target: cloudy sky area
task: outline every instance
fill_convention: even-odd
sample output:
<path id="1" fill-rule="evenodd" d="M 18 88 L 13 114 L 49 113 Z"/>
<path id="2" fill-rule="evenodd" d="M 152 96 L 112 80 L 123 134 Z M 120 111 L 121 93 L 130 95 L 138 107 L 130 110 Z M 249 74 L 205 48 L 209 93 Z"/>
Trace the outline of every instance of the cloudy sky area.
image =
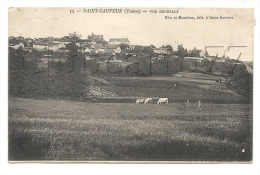
<path id="1" fill-rule="evenodd" d="M 75 31 L 80 34 L 85 38 L 92 33 L 103 35 L 106 42 L 111 38 L 128 37 L 131 45 L 149 45 L 153 44 L 157 47 L 164 45 L 172 45 L 175 51 L 178 44 L 183 44 L 184 48 L 192 49 L 195 47 L 204 51 L 206 46 L 225 46 L 222 48 L 215 49 L 209 48 L 207 50 L 210 55 L 227 56 L 237 59 L 240 52 L 242 53 L 240 60 L 253 60 L 253 26 L 254 22 L 253 9 L 186 9 L 177 9 L 180 13 L 159 13 L 159 10 L 167 10 L 167 8 L 158 8 L 155 14 L 149 12 L 149 10 L 155 10 L 156 8 L 142 9 L 147 11 L 147 13 L 141 12 L 141 14 L 129 14 L 121 13 L 107 14 L 91 13 L 75 12 L 78 10 L 84 11 L 84 7 L 78 8 L 9 8 L 9 36 L 21 36 L 33 38 L 46 37 L 50 36 L 55 37 L 61 37 Z M 190 19 L 175 20 L 173 19 L 165 19 L 165 16 L 176 17 L 174 16 L 194 17 L 196 20 Z M 206 16 L 225 17 L 233 17 L 233 19 L 206 19 Z M 237 47 L 228 49 L 228 46 L 248 46 L 241 48 Z M 70 10 L 74 10 L 75 14 L 70 14 Z M 198 16 L 201 16 L 205 19 L 196 19 Z M 122 8 L 123 11 L 127 8 Z"/>

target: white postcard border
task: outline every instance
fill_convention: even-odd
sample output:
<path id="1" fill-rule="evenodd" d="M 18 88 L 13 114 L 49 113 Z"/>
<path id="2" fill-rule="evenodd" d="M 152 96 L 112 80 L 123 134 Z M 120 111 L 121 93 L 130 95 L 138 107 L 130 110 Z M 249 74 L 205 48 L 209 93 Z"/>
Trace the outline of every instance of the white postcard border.
<path id="1" fill-rule="evenodd" d="M 259 1 L 140 1 L 70 1 L 1 1 L 1 45 L 0 52 L 2 61 L 1 68 L 1 117 L 1 125 L 0 130 L 1 134 L 0 167 L 1 174 L 11 174 L 20 175 L 24 174 L 28 175 L 33 174 L 63 174 L 67 175 L 72 174 L 104 174 L 165 174 L 199 174 L 203 175 L 209 174 L 213 175 L 224 174 L 235 174 L 239 175 L 246 174 L 259 174 L 259 127 L 259 109 L 256 108 L 259 106 L 259 92 L 257 92 L 259 85 L 259 79 L 255 78 L 259 76 L 259 55 Z M 93 164 L 42 164 L 37 163 L 31 164 L 12 164 L 8 163 L 7 152 L 7 136 L 8 92 L 7 94 L 8 76 L 7 72 L 8 64 L 7 54 L 8 32 L 8 7 L 18 7 L 16 6 L 31 7 L 77 7 L 81 6 L 85 7 L 89 6 L 96 7 L 208 7 L 223 8 L 227 7 L 236 8 L 254 8 L 255 12 L 255 18 L 256 22 L 254 35 L 255 39 L 254 44 L 254 97 L 254 123 L 253 158 L 253 164 L 171 164 Z"/>

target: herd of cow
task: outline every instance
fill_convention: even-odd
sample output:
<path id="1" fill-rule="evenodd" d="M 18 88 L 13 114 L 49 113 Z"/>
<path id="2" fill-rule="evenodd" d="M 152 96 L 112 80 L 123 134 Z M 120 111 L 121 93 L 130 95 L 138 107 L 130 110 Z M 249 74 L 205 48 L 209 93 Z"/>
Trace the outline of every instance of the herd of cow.
<path id="1" fill-rule="evenodd" d="M 151 103 L 153 98 L 141 98 L 143 99 L 138 99 L 136 100 L 136 104 L 150 104 Z M 168 98 L 159 98 L 159 101 L 158 99 L 157 104 L 168 104 Z"/>

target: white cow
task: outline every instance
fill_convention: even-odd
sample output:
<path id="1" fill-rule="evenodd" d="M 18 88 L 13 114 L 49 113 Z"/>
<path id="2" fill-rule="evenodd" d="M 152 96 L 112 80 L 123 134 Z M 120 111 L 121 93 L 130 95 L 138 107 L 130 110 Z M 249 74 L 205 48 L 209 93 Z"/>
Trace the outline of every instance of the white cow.
<path id="1" fill-rule="evenodd" d="M 146 98 L 144 102 L 144 104 L 150 104 L 152 100 L 152 98 Z"/>
<path id="2" fill-rule="evenodd" d="M 140 104 L 144 103 L 145 99 L 137 99 L 136 102 L 136 104 Z"/>
<path id="3" fill-rule="evenodd" d="M 159 98 L 158 102 L 156 103 L 159 104 L 165 104 L 163 103 L 168 104 L 168 98 Z"/>

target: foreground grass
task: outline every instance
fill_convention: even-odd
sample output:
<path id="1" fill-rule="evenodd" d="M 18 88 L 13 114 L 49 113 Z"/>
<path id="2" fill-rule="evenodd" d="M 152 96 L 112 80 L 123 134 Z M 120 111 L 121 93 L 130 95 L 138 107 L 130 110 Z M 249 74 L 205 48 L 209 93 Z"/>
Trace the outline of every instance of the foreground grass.
<path id="1" fill-rule="evenodd" d="M 9 101 L 9 160 L 107 160 L 148 161 L 152 160 L 195 161 L 248 161 L 252 160 L 252 119 L 249 105 L 238 105 L 203 104 L 202 111 L 197 111 L 195 104 L 191 104 L 189 111 L 185 112 L 181 104 L 158 105 L 114 104 L 91 104 L 78 102 L 47 100 L 35 100 L 11 98 Z"/>

